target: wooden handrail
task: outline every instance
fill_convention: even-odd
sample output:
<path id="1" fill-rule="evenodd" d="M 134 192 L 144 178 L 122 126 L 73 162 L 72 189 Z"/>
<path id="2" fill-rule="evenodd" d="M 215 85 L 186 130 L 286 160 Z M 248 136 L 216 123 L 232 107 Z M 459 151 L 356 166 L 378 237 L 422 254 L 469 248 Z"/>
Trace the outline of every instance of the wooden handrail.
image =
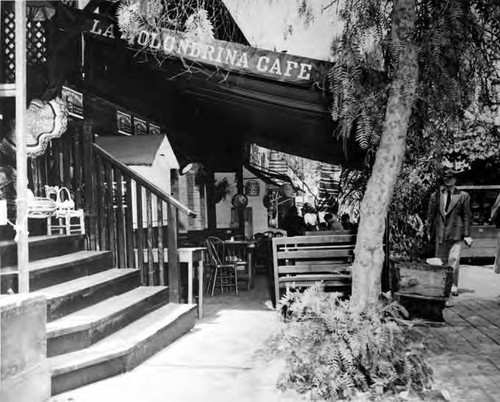
<path id="1" fill-rule="evenodd" d="M 142 186 L 158 197 L 160 199 L 168 204 L 174 206 L 178 210 L 193 218 L 197 216 L 195 212 L 182 204 L 176 199 L 140 175 L 135 172 L 122 162 L 117 159 L 108 152 L 98 145 L 94 143 L 93 145 L 94 149 L 99 155 L 103 159 L 111 163 L 123 173 L 127 175 L 136 181 Z"/>
<path id="2" fill-rule="evenodd" d="M 67 135 L 52 141 L 45 155 L 36 159 L 33 178 L 33 187 L 38 195 L 43 193 L 44 185 L 62 185 L 68 188 L 75 196 L 76 207 L 85 210 L 86 226 L 89 237 L 89 249 L 111 252 L 114 266 L 118 268 L 126 267 L 139 269 L 143 286 L 168 286 L 170 302 L 181 302 L 181 280 L 178 251 L 179 210 L 191 218 L 197 215 L 173 197 L 137 173 L 93 142 L 93 129 L 90 123 L 71 122 Z M 134 249 L 146 249 L 150 255 L 154 249 L 167 250 L 168 255 L 159 252 L 157 263 L 151 257 L 145 261 L 141 253 L 135 254 L 142 257 L 135 258 Z"/>

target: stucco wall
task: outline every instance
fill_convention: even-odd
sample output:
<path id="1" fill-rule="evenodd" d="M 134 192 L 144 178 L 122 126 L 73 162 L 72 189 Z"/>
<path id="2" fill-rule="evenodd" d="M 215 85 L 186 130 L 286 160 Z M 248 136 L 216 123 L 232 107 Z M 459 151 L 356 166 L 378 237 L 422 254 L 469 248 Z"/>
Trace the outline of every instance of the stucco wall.
<path id="1" fill-rule="evenodd" d="M 50 398 L 51 388 L 51 380 L 46 355 L 46 300 L 43 296 L 21 295 L 0 295 L 0 402 L 45 402 Z"/>

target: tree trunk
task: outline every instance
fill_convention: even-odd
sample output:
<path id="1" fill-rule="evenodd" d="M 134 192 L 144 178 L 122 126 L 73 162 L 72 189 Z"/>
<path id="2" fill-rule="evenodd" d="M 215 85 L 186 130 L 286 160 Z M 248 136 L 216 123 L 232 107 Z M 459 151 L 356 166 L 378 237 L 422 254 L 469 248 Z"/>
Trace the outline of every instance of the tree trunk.
<path id="1" fill-rule="evenodd" d="M 405 151 L 407 129 L 415 94 L 418 75 L 417 54 L 416 48 L 412 42 L 416 13 L 416 0 L 398 0 L 395 4 L 392 17 L 391 39 L 394 49 L 400 49 L 395 66 L 393 78 L 390 89 L 383 130 L 372 171 L 361 206 L 360 215 L 360 222 L 355 252 L 355 259 L 352 269 L 352 288 L 351 305 L 359 311 L 378 300 L 381 290 L 381 273 L 384 260 L 383 243 L 385 220 L 395 184 L 401 169 Z"/>

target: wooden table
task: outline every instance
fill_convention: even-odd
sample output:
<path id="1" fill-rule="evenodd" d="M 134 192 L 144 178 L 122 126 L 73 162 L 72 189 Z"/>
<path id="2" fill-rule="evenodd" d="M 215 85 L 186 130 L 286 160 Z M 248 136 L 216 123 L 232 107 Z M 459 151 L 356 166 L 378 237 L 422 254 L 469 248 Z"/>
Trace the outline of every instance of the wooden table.
<path id="1" fill-rule="evenodd" d="M 205 247 L 182 247 L 178 249 L 179 253 L 179 263 L 187 263 L 188 269 L 188 303 L 192 304 L 194 299 L 193 292 L 194 263 L 197 263 L 198 273 L 198 318 L 203 318 L 203 293 L 204 286 L 203 282 L 204 274 L 204 253 L 206 249 Z M 158 248 L 153 248 L 153 262 L 158 263 Z M 164 262 L 168 264 L 168 249 L 164 248 Z M 144 261 L 148 262 L 148 250 L 144 248 Z"/>
<path id="2" fill-rule="evenodd" d="M 255 280 L 255 272 L 254 253 L 256 246 L 256 241 L 234 240 L 225 240 L 224 243 L 226 256 L 238 256 L 238 254 L 242 252 L 246 253 L 246 258 L 245 258 L 248 274 L 248 289 L 253 288 Z"/>

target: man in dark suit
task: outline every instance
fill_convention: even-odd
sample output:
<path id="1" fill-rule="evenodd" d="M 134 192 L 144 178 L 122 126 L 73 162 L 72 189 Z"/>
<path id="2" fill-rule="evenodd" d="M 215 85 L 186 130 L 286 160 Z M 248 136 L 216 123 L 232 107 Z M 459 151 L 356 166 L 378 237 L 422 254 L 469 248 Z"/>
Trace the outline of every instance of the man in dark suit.
<path id="1" fill-rule="evenodd" d="M 427 221 L 428 235 L 430 239 L 434 239 L 436 243 L 436 257 L 443 259 L 454 269 L 453 278 L 452 295 L 458 295 L 459 266 L 462 241 L 471 248 L 473 241 L 470 235 L 471 220 L 470 197 L 466 192 L 455 189 L 457 172 L 451 169 L 446 169 L 443 174 L 443 185 L 438 191 L 433 193 L 430 200 L 428 208 Z"/>

